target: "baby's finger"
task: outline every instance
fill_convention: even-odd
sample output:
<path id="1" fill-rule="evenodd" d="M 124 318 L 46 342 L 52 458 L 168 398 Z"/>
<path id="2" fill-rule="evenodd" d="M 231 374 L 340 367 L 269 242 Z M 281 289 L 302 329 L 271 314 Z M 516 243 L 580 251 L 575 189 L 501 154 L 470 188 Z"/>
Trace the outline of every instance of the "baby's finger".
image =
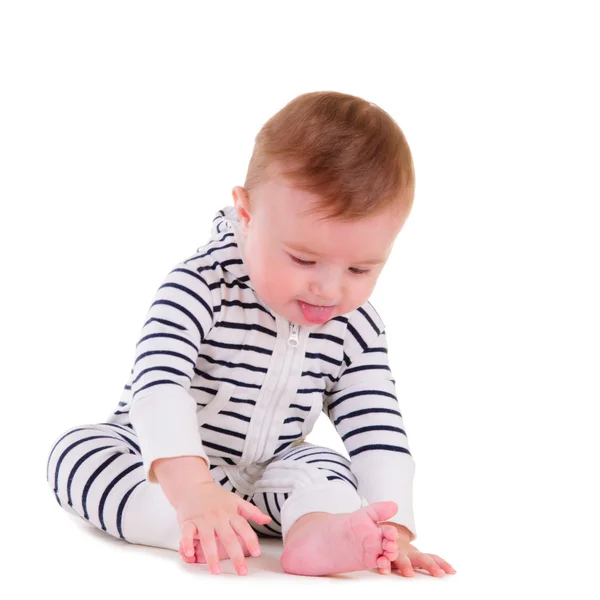
<path id="1" fill-rule="evenodd" d="M 216 531 L 219 539 L 224 548 L 231 559 L 236 571 L 240 575 L 246 575 L 248 571 L 243 550 L 237 535 L 231 526 L 229 522 L 227 522 L 218 526 Z"/>
<path id="2" fill-rule="evenodd" d="M 238 505 L 238 513 L 247 520 L 251 520 L 259 524 L 265 524 L 271 521 L 271 517 L 262 512 L 259 508 L 246 501 L 244 501 Z"/>
<path id="3" fill-rule="evenodd" d="M 194 544 L 194 537 L 197 531 L 196 526 L 193 521 L 187 521 L 184 522 L 181 528 L 181 532 L 180 545 L 183 552 L 182 556 L 188 557 L 192 557 L 195 555 Z"/>
<path id="4" fill-rule="evenodd" d="M 455 574 L 456 570 L 446 561 L 437 555 L 433 554 L 429 554 L 430 557 L 447 573 L 451 574 Z"/>
<path id="5" fill-rule="evenodd" d="M 231 526 L 238 536 L 239 535 L 252 555 L 256 557 L 260 555 L 261 551 L 257 534 L 243 517 L 239 516 L 230 518 Z"/>
<path id="6" fill-rule="evenodd" d="M 197 524 L 197 528 L 201 546 L 209 569 L 212 574 L 220 574 L 220 565 L 214 528 L 211 524 L 202 521 Z"/>
<path id="7" fill-rule="evenodd" d="M 391 567 L 390 562 L 386 557 L 382 556 L 380 556 L 379 558 L 378 556 L 376 563 L 380 573 L 383 574 L 390 574 L 391 570 Z"/>
<path id="8" fill-rule="evenodd" d="M 419 552 L 411 552 L 409 556 L 414 567 L 420 568 L 430 572 L 432 576 L 443 576 L 444 572 L 437 564 L 432 557 L 427 554 Z"/>
<path id="9" fill-rule="evenodd" d="M 407 577 L 411 577 L 415 575 L 412 565 L 411 561 L 407 555 L 400 552 L 398 556 L 392 563 L 392 567 L 400 571 L 401 575 Z"/>

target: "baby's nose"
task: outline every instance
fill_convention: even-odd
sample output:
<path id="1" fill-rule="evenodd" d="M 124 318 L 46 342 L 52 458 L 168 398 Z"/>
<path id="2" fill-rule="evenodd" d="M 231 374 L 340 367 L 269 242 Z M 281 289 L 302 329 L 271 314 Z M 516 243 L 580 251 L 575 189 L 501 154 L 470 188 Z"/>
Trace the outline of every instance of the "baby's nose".
<path id="1" fill-rule="evenodd" d="M 340 295 L 340 287 L 335 280 L 324 280 L 326 281 L 313 282 L 309 287 L 311 293 L 316 301 L 318 298 L 318 305 L 331 306 L 339 303 Z"/>

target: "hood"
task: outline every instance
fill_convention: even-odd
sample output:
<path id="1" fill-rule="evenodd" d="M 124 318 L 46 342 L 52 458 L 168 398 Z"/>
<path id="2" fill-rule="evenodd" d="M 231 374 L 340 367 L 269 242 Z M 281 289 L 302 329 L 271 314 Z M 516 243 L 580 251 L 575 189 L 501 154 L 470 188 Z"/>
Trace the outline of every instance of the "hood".
<path id="1" fill-rule="evenodd" d="M 213 221 L 211 234 L 211 238 L 209 244 L 212 248 L 219 248 L 219 262 L 222 268 L 256 292 L 248 274 L 244 261 L 244 237 L 240 230 L 240 225 L 234 206 L 228 206 L 218 211 Z M 227 235 L 233 233 L 233 236 Z"/>

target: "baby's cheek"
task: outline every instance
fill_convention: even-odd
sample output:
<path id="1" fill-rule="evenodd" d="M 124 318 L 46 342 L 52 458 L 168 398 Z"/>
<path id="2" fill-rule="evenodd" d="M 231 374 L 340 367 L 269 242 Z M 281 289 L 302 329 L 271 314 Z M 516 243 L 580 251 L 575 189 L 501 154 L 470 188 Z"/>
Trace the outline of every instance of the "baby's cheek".
<path id="1" fill-rule="evenodd" d="M 257 293 L 265 298 L 263 299 L 275 307 L 280 303 L 288 301 L 290 297 L 294 292 L 292 291 L 289 279 L 276 268 L 269 268 L 266 266 L 261 272 L 259 277 L 255 282 Z"/>
<path id="2" fill-rule="evenodd" d="M 294 278 L 290 274 L 288 270 L 280 268 L 276 263 L 271 265 L 266 265 L 264 271 L 264 282 L 267 287 L 268 285 L 269 292 L 273 295 L 280 298 L 285 298 L 291 293 L 296 293 L 293 291 L 294 285 Z"/>

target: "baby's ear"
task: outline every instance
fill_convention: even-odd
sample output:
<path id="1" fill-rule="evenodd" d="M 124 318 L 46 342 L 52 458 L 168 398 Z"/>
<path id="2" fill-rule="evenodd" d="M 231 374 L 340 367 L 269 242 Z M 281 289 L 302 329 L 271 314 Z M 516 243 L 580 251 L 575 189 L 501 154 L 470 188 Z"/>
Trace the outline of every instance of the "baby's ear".
<path id="1" fill-rule="evenodd" d="M 249 199 L 246 190 L 240 186 L 233 187 L 232 194 L 234 205 L 240 225 L 240 227 L 243 233 L 247 233 L 250 218 L 249 207 Z"/>

